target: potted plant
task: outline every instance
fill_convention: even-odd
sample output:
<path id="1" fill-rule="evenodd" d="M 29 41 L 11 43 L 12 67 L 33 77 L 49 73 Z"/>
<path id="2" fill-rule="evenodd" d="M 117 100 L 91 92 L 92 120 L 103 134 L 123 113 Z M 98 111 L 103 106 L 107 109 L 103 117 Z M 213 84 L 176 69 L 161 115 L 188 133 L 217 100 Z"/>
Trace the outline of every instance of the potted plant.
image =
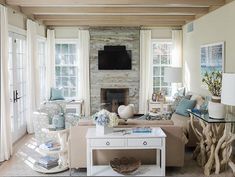
<path id="1" fill-rule="evenodd" d="M 209 101 L 208 107 L 209 117 L 217 119 L 223 119 L 225 115 L 225 107 L 222 103 L 221 105 L 221 98 L 222 80 L 222 72 L 216 71 L 214 71 L 210 73 L 206 72 L 203 79 L 202 78 L 202 82 L 206 84 L 209 91 L 212 95 L 212 97 L 211 101 Z"/>
<path id="2" fill-rule="evenodd" d="M 117 126 L 119 121 L 118 117 L 116 113 L 112 113 L 104 109 L 102 109 L 102 110 L 93 115 L 93 119 L 95 120 L 96 124 L 96 133 L 100 135 L 108 134 L 109 133 L 113 132 L 113 127 Z"/>

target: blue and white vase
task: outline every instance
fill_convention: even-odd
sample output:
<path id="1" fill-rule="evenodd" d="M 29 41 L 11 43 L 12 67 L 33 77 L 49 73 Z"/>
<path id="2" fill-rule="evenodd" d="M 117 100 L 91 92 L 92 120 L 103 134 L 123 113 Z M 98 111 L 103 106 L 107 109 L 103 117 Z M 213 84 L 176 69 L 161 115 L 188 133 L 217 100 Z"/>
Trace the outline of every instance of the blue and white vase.
<path id="1" fill-rule="evenodd" d="M 65 118 L 63 114 L 61 113 L 62 114 L 55 115 L 52 120 L 52 124 L 55 129 L 61 130 L 65 128 Z"/>

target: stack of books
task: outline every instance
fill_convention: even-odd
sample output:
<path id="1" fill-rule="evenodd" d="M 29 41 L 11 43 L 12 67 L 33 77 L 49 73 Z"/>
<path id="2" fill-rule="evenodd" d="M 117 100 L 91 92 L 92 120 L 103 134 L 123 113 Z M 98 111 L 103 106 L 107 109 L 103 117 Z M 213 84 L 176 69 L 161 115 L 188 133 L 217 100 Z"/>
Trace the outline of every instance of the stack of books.
<path id="1" fill-rule="evenodd" d="M 45 150 L 51 151 L 55 151 L 60 150 L 60 144 L 52 140 L 46 142 L 45 143 L 40 145 L 39 148 Z"/>
<path id="2" fill-rule="evenodd" d="M 38 165 L 48 170 L 53 168 L 57 166 L 58 166 L 58 158 L 50 156 L 43 156 L 45 157 L 41 157 L 37 162 L 37 166 Z"/>
<path id="3" fill-rule="evenodd" d="M 134 133 L 151 133 L 152 132 L 152 128 L 148 127 L 135 127 L 137 128 L 133 128 L 132 131 Z"/>

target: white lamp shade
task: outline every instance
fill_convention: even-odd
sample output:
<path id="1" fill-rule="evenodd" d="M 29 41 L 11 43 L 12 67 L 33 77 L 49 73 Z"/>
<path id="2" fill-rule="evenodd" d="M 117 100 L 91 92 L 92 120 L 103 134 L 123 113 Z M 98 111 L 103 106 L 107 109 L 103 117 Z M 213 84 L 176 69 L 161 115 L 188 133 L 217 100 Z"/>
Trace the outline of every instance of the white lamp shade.
<path id="1" fill-rule="evenodd" d="M 165 67 L 164 74 L 164 82 L 173 83 L 182 83 L 182 68 L 176 67 L 167 67 L 166 69 Z"/>
<path id="2" fill-rule="evenodd" d="M 235 106 L 235 74 L 227 73 L 223 73 L 222 80 L 222 88 L 221 99 L 221 103 L 225 104 L 226 105 Z"/>

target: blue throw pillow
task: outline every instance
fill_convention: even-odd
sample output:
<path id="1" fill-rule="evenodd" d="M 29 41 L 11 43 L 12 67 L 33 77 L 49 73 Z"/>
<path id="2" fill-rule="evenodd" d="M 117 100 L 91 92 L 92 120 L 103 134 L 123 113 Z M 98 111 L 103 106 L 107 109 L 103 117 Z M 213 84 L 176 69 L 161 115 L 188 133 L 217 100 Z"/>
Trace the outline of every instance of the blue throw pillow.
<path id="1" fill-rule="evenodd" d="M 51 91 L 50 100 L 64 100 L 63 92 L 62 89 L 55 88 L 51 88 Z"/>
<path id="2" fill-rule="evenodd" d="M 187 109 L 192 109 L 194 108 L 196 104 L 196 100 L 189 100 L 184 98 L 182 99 L 181 100 L 178 106 L 177 107 L 175 112 L 178 114 L 185 116 L 187 116 L 188 118 L 189 115 L 187 111 Z"/>

